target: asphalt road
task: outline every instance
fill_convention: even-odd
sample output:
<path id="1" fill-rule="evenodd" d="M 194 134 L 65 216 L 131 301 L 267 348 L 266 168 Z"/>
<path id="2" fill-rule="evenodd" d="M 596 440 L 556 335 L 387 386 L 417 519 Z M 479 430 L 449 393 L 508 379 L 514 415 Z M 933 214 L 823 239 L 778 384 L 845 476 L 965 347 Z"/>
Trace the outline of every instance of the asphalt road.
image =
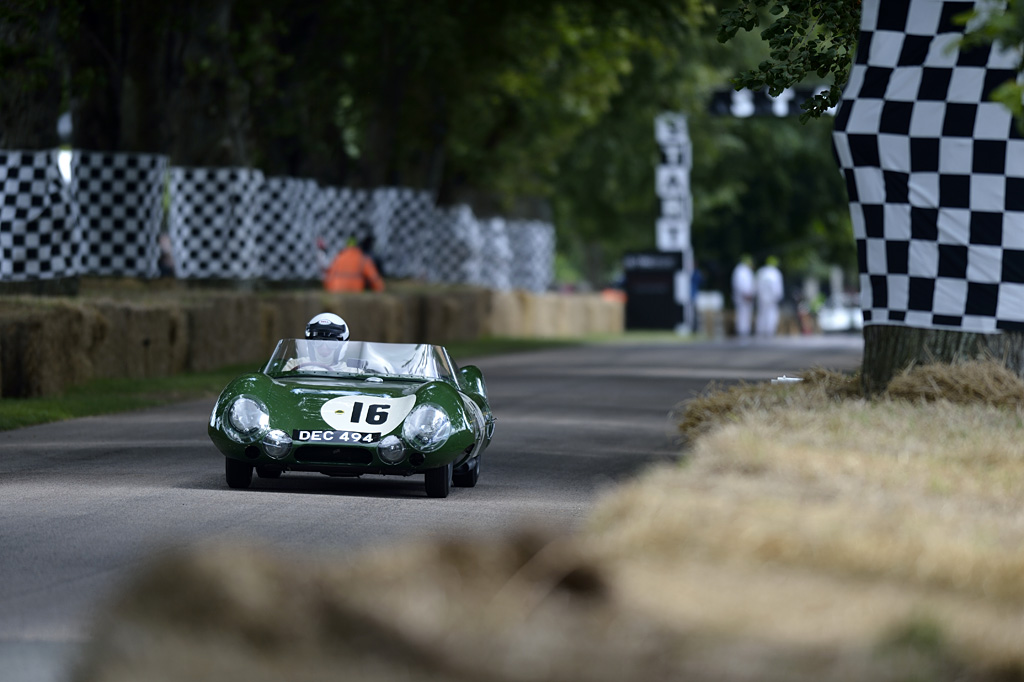
<path id="1" fill-rule="evenodd" d="M 649 464 L 678 456 L 667 414 L 676 404 L 697 394 L 710 383 L 762 380 L 816 366 L 847 370 L 858 365 L 863 352 L 860 337 L 827 336 L 740 343 L 606 345 L 480 358 L 498 423 L 494 441 L 486 454 L 479 484 L 473 489 L 455 488 L 447 499 L 425 498 L 422 477 L 341 479 L 292 472 L 277 480 L 256 480 L 248 491 L 228 490 L 223 479 L 223 459 L 205 435 L 212 399 L 111 416 L 88 418 L 0 433 L 0 680 L 7 682 L 54 682 L 67 679 L 67 670 L 88 633 L 90 620 L 126 574 L 160 549 L 213 541 L 245 538 L 292 554 L 350 550 L 409 537 L 498 533 L 538 521 L 569 530 L 580 522 L 597 494 Z"/>

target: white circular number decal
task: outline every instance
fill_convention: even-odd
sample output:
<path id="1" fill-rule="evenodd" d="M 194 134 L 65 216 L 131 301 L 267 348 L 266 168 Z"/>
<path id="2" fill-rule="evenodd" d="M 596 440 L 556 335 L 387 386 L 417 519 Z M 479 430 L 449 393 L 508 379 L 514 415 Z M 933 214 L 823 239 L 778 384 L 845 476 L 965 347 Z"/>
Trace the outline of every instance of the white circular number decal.
<path id="1" fill-rule="evenodd" d="M 414 395 L 395 398 L 386 396 L 345 396 L 334 398 L 324 403 L 321 409 L 321 414 L 325 422 L 335 429 L 366 432 L 388 433 L 399 425 L 412 409 L 416 400 Z"/>

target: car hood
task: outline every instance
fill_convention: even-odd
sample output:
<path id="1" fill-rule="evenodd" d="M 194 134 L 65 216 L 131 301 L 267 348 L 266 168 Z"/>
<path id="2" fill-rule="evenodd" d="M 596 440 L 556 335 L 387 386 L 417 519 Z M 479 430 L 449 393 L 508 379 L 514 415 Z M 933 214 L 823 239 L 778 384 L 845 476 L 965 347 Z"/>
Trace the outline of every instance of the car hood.
<path id="1" fill-rule="evenodd" d="M 460 429 L 465 424 L 460 394 L 446 382 L 409 379 L 386 378 L 381 381 L 367 381 L 367 377 L 309 376 L 269 376 L 260 372 L 239 377 L 222 394 L 214 413 L 214 423 L 236 396 L 247 395 L 261 401 L 269 414 L 269 427 L 291 434 L 297 430 L 346 430 L 385 435 L 397 429 L 418 402 L 430 402 L 444 407 L 453 420 L 453 426 Z"/>
<path id="2" fill-rule="evenodd" d="M 318 377 L 307 375 L 298 376 L 268 377 L 273 391 L 288 394 L 298 398 L 309 396 L 323 396 L 326 400 L 333 396 L 348 395 L 389 396 L 394 397 L 413 394 L 429 382 L 412 380 L 388 379 L 380 382 L 370 381 L 365 377 L 348 379 L 331 376 Z"/>

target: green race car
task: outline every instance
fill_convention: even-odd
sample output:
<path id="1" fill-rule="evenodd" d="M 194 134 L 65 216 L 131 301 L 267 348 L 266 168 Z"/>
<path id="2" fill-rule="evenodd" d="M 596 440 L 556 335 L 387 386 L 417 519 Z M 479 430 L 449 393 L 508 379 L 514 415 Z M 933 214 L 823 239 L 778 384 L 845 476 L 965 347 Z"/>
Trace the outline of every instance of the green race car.
<path id="1" fill-rule="evenodd" d="M 384 343 L 330 339 L 282 339 L 261 371 L 236 377 L 222 392 L 212 412 L 208 432 L 216 447 L 225 455 L 227 485 L 232 488 L 249 488 L 254 470 L 260 478 L 275 479 L 286 471 L 318 472 L 333 476 L 424 474 L 426 495 L 446 498 L 452 485 L 472 488 L 478 480 L 482 454 L 490 442 L 495 424 L 481 371 L 476 366 L 457 367 L 443 347 L 437 345 Z"/>

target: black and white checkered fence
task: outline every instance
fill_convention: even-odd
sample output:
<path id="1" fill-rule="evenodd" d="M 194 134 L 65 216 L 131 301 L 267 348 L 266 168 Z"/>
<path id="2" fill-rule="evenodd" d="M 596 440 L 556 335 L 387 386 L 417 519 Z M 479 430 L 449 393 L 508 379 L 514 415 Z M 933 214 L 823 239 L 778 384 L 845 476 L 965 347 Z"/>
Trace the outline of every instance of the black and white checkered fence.
<path id="1" fill-rule="evenodd" d="M 430 234 L 432 245 L 430 249 L 431 256 L 427 264 L 428 279 L 435 282 L 465 284 L 482 284 L 482 255 L 484 247 L 480 224 L 469 206 L 460 205 L 437 210 L 435 223 Z"/>
<path id="2" fill-rule="evenodd" d="M 0 150 L 0 281 L 13 282 L 53 279 L 78 275 L 81 271 L 81 232 L 78 224 L 76 206 L 60 173 L 58 162 L 59 150 L 28 151 Z"/>
<path id="3" fill-rule="evenodd" d="M 170 206 L 168 224 L 174 255 L 176 276 L 180 278 L 248 280 L 261 276 L 260 258 L 257 250 L 255 214 L 259 206 L 258 195 L 264 179 L 261 171 L 247 168 L 171 167 L 169 173 Z"/>
<path id="4" fill-rule="evenodd" d="M 510 268 L 510 283 L 513 288 L 536 292 L 545 292 L 553 282 L 555 241 L 555 233 L 553 225 L 540 221 L 509 220 L 507 226 L 512 257 Z"/>
<path id="5" fill-rule="evenodd" d="M 512 289 L 511 275 L 513 255 L 510 243 L 508 226 L 504 218 L 492 218 L 480 221 L 484 247 L 482 254 L 482 285 L 489 288 L 506 291 Z"/>
<path id="6" fill-rule="evenodd" d="M 333 258 L 346 244 L 349 238 L 354 238 L 361 242 L 365 237 L 370 236 L 372 229 L 369 220 L 371 197 L 369 192 L 365 190 L 337 187 L 321 187 L 317 205 L 317 223 L 318 235 L 324 240 L 328 257 Z"/>
<path id="7" fill-rule="evenodd" d="M 428 275 L 426 262 L 429 246 L 429 228 L 435 222 L 436 208 L 430 193 L 406 188 L 380 188 L 372 192 L 368 217 L 375 243 L 375 254 L 389 277 L 423 279 Z"/>
<path id="8" fill-rule="evenodd" d="M 317 205 L 321 190 L 315 181 L 289 177 L 267 177 L 260 186 L 258 194 L 259 207 L 254 216 L 256 247 L 260 262 L 261 278 L 273 281 L 300 280 L 312 280 L 320 277 L 316 255 L 316 241 L 318 236 Z"/>
<path id="9" fill-rule="evenodd" d="M 164 212 L 163 199 L 169 157 L 158 155 L 84 151 L 74 151 L 71 160 L 71 196 L 77 205 L 82 237 L 82 274 L 152 278 L 159 275 L 159 237 Z"/>
<path id="10" fill-rule="evenodd" d="M 858 253 L 865 324 L 886 324 L 987 333 L 1024 328 L 1024 142 L 1006 108 L 988 98 L 995 87 L 1017 76 L 1018 51 L 985 47 L 962 51 L 957 46 L 963 30 L 953 19 L 975 4 L 932 0 L 864 0 L 860 44 L 835 122 L 835 149 L 847 183 Z"/>

